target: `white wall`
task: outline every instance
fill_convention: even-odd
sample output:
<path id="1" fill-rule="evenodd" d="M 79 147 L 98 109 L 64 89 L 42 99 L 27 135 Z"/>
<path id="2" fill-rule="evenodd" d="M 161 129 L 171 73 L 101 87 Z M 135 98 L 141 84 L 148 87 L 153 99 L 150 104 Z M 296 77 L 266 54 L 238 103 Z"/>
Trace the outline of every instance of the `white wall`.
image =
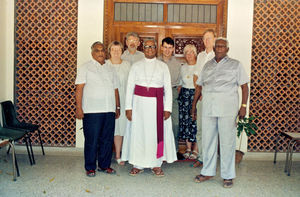
<path id="1" fill-rule="evenodd" d="M 252 29 L 253 11 L 253 0 L 228 0 L 228 6 L 227 37 L 230 44 L 229 56 L 236 59 L 240 60 L 243 64 L 250 77 L 251 59 Z M 0 48 L 0 101 L 4 99 L 12 99 L 14 90 L 13 82 L 14 68 L 14 0 L 0 0 L 0 42 L 2 46 Z M 80 65 L 91 58 L 90 53 L 90 46 L 94 41 L 98 40 L 102 41 L 103 37 L 103 20 L 104 4 L 103 0 L 79 0 L 78 5 L 78 56 L 77 63 Z M 77 121 L 76 132 L 76 147 L 83 147 L 83 142 L 84 140 L 81 128 L 81 121 Z M 246 152 L 247 144 L 246 137 L 243 137 L 243 145 L 242 150 Z"/>
<path id="2" fill-rule="evenodd" d="M 253 0 L 242 1 L 240 0 L 228 0 L 228 16 L 227 25 L 228 23 L 227 32 L 227 38 L 229 42 L 229 51 L 228 55 L 233 58 L 238 59 L 243 65 L 250 78 L 251 68 L 252 35 L 253 21 L 253 14 L 254 4 Z M 243 133 L 242 139 L 241 150 L 247 153 L 247 136 Z M 237 149 L 240 143 L 240 139 L 237 139 Z M 249 110 L 249 106 L 248 104 L 247 113 Z M 249 98 L 247 102 L 249 103 Z"/>
<path id="3" fill-rule="evenodd" d="M 79 0 L 78 3 L 78 44 L 77 65 L 79 66 L 83 63 L 91 59 L 91 52 L 90 47 L 94 41 L 103 41 L 103 27 L 104 5 L 104 0 Z M 84 138 L 82 130 L 78 130 L 82 127 L 82 121 L 77 119 L 76 124 L 76 147 L 83 147 L 84 143 Z"/>
<path id="4" fill-rule="evenodd" d="M 0 37 L 0 41 L 1 45 L 0 50 L 0 101 L 9 99 L 13 100 L 14 90 L 13 92 L 14 84 L 14 1 L 10 0 L 0 0 Z"/>

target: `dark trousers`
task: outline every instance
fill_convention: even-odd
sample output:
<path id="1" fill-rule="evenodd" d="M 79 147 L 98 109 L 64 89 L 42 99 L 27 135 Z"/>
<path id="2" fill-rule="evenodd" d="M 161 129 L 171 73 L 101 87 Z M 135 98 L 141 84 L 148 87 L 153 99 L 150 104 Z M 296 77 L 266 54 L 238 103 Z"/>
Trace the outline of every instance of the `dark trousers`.
<path id="1" fill-rule="evenodd" d="M 84 114 L 83 123 L 83 129 L 85 140 L 84 147 L 85 169 L 88 170 L 96 170 L 96 160 L 98 160 L 98 167 L 102 168 L 106 168 L 110 167 L 112 155 L 112 149 L 114 137 L 115 119 L 115 113 L 110 112 L 108 113 L 92 113 Z"/>

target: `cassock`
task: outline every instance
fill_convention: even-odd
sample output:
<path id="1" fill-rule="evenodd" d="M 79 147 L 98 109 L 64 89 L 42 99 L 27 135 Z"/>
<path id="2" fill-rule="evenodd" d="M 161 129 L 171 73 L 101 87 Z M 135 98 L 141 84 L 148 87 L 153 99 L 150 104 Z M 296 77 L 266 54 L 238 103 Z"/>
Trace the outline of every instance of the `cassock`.
<path id="1" fill-rule="evenodd" d="M 163 88 L 163 111 L 172 111 L 172 92 L 170 74 L 167 65 L 161 61 L 155 58 L 151 59 L 144 58 L 133 65 L 129 73 L 127 87 L 125 105 L 126 110 L 132 110 L 132 121 L 128 121 L 126 132 L 124 136 L 122 151 L 122 160 L 126 161 L 135 166 L 142 168 L 147 168 L 160 167 L 163 161 L 170 163 L 174 162 L 177 158 L 172 127 L 172 121 L 170 117 L 166 120 L 162 120 L 163 124 L 163 150 L 162 155 L 158 156 L 158 139 L 157 130 L 158 126 L 157 121 L 157 107 L 158 101 L 156 97 L 150 97 L 137 95 L 136 92 L 137 87 L 142 87 L 145 91 L 157 88 Z"/>

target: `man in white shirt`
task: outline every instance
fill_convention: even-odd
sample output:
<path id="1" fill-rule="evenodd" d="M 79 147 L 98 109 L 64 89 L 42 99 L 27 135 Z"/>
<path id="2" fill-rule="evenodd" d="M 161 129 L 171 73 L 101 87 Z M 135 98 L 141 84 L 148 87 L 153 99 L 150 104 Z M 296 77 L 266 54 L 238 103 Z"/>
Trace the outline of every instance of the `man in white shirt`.
<path id="1" fill-rule="evenodd" d="M 115 119 L 119 117 L 120 113 L 120 108 L 118 88 L 119 85 L 117 76 L 114 69 L 105 63 L 105 50 L 104 45 L 100 42 L 95 42 L 91 47 L 91 52 L 93 59 L 87 62 L 78 68 L 75 84 L 76 84 L 76 118 L 83 119 L 83 130 L 85 139 L 84 146 L 84 154 L 86 175 L 90 177 L 95 177 L 96 163 L 98 159 L 98 170 L 110 174 L 114 174 L 116 171 L 110 168 L 112 153 L 112 148 L 114 136 Z"/>
<path id="2" fill-rule="evenodd" d="M 140 39 L 138 34 L 134 32 L 128 32 L 126 35 L 126 44 L 128 48 L 124 52 L 121 57 L 121 59 L 125 60 L 129 62 L 130 62 L 131 66 L 136 62 L 144 58 L 144 53 L 141 52 L 137 50 L 137 49 L 140 44 Z"/>
<path id="3" fill-rule="evenodd" d="M 134 176 L 142 172 L 144 168 L 151 168 L 154 175 L 158 177 L 164 176 L 164 173 L 161 168 L 163 161 L 171 163 L 177 160 L 173 134 L 172 129 L 172 122 L 170 116 L 172 109 L 172 94 L 171 81 L 168 66 L 164 63 L 156 59 L 156 42 L 152 39 L 144 41 L 144 48 L 145 58 L 132 66 L 128 78 L 125 106 L 127 119 L 130 121 L 124 137 L 122 153 L 122 160 L 127 161 L 133 165 L 130 175 Z"/>
<path id="4" fill-rule="evenodd" d="M 213 29 L 208 29 L 204 32 L 203 37 L 203 41 L 205 48 L 205 50 L 199 53 L 197 57 L 197 63 L 195 75 L 199 78 L 199 76 L 203 67 L 204 67 L 205 63 L 214 58 L 215 54 L 213 50 L 213 48 L 215 40 L 215 33 Z M 202 131 L 201 127 L 202 117 L 201 115 L 202 111 L 202 103 L 200 100 L 197 104 L 197 130 L 198 128 L 197 135 L 196 135 L 199 153 L 197 160 L 197 161 L 191 166 L 196 167 L 202 166 L 203 162 L 202 153 Z"/>
<path id="5" fill-rule="evenodd" d="M 236 120 L 237 116 L 241 119 L 245 118 L 248 96 L 248 88 L 249 78 L 240 62 L 227 56 L 227 53 L 229 49 L 227 39 L 223 38 L 217 38 L 214 45 L 215 58 L 214 58 L 206 63 L 199 77 L 192 106 L 191 114 L 194 120 L 196 117 L 196 104 L 199 98 L 202 94 L 203 109 L 202 110 L 202 119 L 203 167 L 200 174 L 195 177 L 195 182 L 202 182 L 210 179 L 216 175 L 216 169 L 218 144 L 220 144 L 220 166 L 221 176 L 224 180 L 223 185 L 225 188 L 229 188 L 233 186 L 233 180 L 236 176 L 235 171 L 235 154 L 236 132 Z M 239 108 L 239 97 L 238 90 L 241 86 L 242 94 L 241 104 Z"/>

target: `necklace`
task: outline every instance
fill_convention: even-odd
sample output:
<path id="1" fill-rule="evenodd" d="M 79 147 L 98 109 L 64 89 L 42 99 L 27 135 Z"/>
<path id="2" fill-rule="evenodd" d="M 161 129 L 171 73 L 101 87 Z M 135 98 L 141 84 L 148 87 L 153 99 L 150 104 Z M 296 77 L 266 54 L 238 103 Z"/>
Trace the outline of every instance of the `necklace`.
<path id="1" fill-rule="evenodd" d="M 146 64 L 144 64 L 144 74 L 146 82 L 146 87 L 148 92 L 149 90 L 150 86 L 149 88 L 151 81 L 152 83 L 152 79 L 157 66 L 157 64 L 155 61 L 155 65 L 153 70 L 152 68 L 152 73 L 150 79 L 151 80 L 147 80 L 146 69 Z"/>

